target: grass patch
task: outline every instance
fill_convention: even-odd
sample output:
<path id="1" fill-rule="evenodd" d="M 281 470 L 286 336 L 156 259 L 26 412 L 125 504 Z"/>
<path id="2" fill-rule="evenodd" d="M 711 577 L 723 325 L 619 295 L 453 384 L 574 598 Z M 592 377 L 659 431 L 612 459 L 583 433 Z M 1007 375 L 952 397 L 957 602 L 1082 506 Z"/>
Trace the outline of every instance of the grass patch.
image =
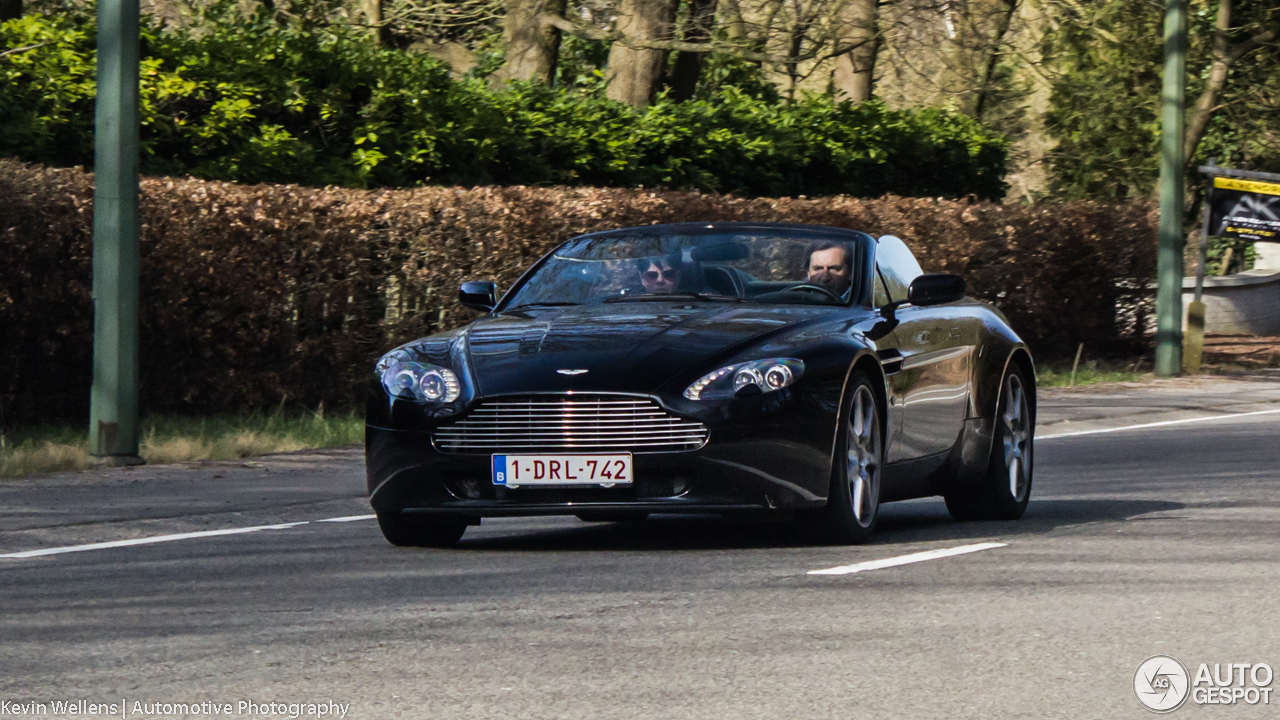
<path id="1" fill-rule="evenodd" d="M 363 442 L 364 418 L 351 414 L 326 416 L 322 411 L 300 415 L 254 413 L 246 415 L 224 415 L 201 418 L 173 416 L 153 416 L 144 418 L 141 424 L 140 453 L 151 464 L 243 458 L 262 454 L 358 444 Z M 81 470 L 93 466 L 93 458 L 88 452 L 88 434 L 86 429 L 50 425 L 11 430 L 0 436 L 0 477 L 12 477 L 36 473 Z"/>
<path id="2" fill-rule="evenodd" d="M 1156 375 L 1149 369 L 1142 369 L 1147 360 L 1145 357 L 1131 361 L 1090 360 L 1081 362 L 1075 374 L 1074 385 L 1078 386 L 1124 382 L 1143 382 L 1153 379 Z M 1058 388 L 1071 386 L 1072 360 L 1067 360 L 1037 365 L 1037 386 L 1041 388 Z"/>

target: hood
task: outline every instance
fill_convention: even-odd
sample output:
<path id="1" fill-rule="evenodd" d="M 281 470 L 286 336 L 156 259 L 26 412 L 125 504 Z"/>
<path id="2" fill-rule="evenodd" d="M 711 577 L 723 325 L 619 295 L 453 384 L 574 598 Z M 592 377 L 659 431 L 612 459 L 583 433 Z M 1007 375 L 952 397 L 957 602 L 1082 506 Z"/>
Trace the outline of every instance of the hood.
<path id="1" fill-rule="evenodd" d="M 654 303 L 607 304 L 511 311 L 476 321 L 467 332 L 470 363 L 481 394 L 490 395 L 529 392 L 575 390 L 603 392 L 652 392 L 670 379 L 741 345 L 833 312 L 832 307 Z M 571 376 L 556 373 L 561 370 L 587 370 Z"/>

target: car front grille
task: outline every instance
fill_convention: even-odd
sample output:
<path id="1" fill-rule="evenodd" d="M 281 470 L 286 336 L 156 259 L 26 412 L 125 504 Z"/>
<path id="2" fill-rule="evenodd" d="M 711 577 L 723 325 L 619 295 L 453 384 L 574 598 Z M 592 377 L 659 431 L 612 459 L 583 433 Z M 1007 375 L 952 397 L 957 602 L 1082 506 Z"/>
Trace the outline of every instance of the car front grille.
<path id="1" fill-rule="evenodd" d="M 672 415 L 650 398 L 617 395 L 575 395 L 569 396 L 548 395 L 506 398 L 484 401 L 463 419 L 437 428 L 432 434 L 432 442 L 443 453 L 472 454 L 539 452 L 620 452 L 649 453 L 696 450 L 707 442 L 708 430 L 703 424 Z"/>

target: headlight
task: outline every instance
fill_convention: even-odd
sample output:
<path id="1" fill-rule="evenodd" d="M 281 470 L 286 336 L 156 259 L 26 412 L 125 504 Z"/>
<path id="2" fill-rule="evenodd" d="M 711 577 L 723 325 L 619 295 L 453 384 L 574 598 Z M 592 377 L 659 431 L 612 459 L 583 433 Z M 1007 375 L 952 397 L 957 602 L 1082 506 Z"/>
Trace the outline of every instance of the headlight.
<path id="1" fill-rule="evenodd" d="M 457 400 L 461 391 L 459 380 L 452 370 L 431 364 L 407 360 L 405 353 L 393 351 L 379 361 L 377 368 L 383 386 L 390 397 L 424 403 L 445 404 Z"/>
<path id="2" fill-rule="evenodd" d="M 804 364 L 802 360 L 787 358 L 774 358 L 726 366 L 704 376 L 688 387 L 683 394 L 687 399 L 694 400 L 725 398 L 737 396 L 755 395 L 779 390 L 793 384 L 804 373 Z"/>

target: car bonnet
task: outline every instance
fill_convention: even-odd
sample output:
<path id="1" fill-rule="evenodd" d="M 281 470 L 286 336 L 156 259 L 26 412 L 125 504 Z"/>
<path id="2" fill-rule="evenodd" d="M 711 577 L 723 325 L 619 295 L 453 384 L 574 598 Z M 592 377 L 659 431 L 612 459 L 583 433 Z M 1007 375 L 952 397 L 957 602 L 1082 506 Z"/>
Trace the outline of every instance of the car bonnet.
<path id="1" fill-rule="evenodd" d="M 832 307 L 733 305 L 714 303 L 645 302 L 622 305 L 591 305 L 510 311 L 476 321 L 468 333 L 468 353 L 480 394 L 490 396 L 516 393 L 577 391 L 650 393 L 679 373 L 686 372 L 739 345 L 838 310 Z"/>

